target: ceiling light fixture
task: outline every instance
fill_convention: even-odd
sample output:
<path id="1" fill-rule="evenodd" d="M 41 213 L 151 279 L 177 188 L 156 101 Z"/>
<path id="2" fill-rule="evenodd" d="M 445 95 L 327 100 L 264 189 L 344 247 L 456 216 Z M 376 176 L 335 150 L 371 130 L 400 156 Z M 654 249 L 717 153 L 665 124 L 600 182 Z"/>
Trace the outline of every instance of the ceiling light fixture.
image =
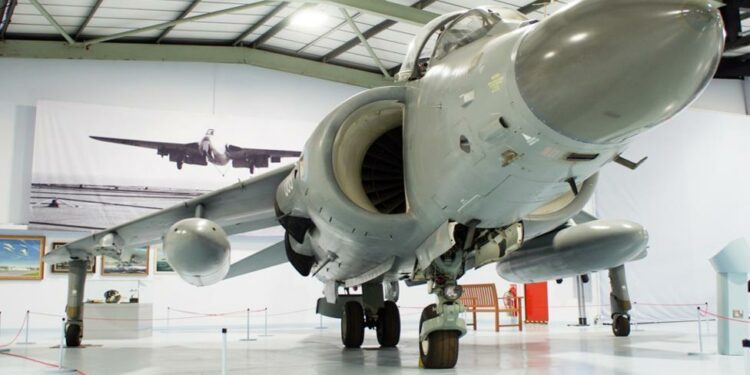
<path id="1" fill-rule="evenodd" d="M 307 9 L 297 14 L 293 17 L 291 21 L 292 25 L 305 28 L 312 28 L 320 26 L 326 22 L 328 18 L 328 14 L 318 9 Z"/>

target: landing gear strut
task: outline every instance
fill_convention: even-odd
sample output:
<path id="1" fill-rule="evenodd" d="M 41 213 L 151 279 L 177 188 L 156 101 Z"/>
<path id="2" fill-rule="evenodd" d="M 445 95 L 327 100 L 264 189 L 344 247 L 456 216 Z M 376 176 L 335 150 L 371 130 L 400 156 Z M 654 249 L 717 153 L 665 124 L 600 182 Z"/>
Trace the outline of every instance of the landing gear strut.
<path id="1" fill-rule="evenodd" d="M 71 347 L 76 347 L 80 346 L 83 335 L 83 303 L 84 289 L 88 264 L 88 260 L 75 260 L 69 262 L 68 289 L 68 300 L 66 308 L 67 322 L 66 321 L 65 334 L 66 346 Z"/>
<path id="2" fill-rule="evenodd" d="M 618 337 L 625 337 L 630 335 L 630 317 L 629 312 L 632 307 L 627 287 L 627 283 L 624 264 L 609 270 L 609 275 L 611 286 L 611 292 L 610 297 L 612 316 L 612 326 L 613 334 Z"/>
<path id="3" fill-rule="evenodd" d="M 428 280 L 428 288 L 437 298 L 437 303 L 429 305 L 423 310 L 420 320 L 420 337 L 419 344 L 421 365 L 426 368 L 444 369 L 455 367 L 458 358 L 459 348 L 459 338 L 466 333 L 466 326 L 464 320 L 458 315 L 465 310 L 459 299 L 463 291 L 456 281 L 464 273 L 464 264 L 463 251 L 454 248 L 442 256 L 434 260 L 430 266 L 425 271 L 425 275 Z"/>

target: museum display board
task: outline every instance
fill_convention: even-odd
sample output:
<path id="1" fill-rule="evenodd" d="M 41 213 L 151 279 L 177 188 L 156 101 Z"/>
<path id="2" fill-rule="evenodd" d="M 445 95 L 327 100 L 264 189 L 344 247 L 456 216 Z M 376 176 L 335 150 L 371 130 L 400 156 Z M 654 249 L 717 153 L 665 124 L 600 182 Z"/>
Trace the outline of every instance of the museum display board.
<path id="1" fill-rule="evenodd" d="M 30 229 L 77 230 L 100 230 L 140 217 L 215 189 L 221 188 L 281 166 L 294 162 L 315 125 L 315 121 L 304 122 L 259 115 L 253 117 L 225 116 L 64 102 L 41 101 L 37 103 L 30 207 Z"/>

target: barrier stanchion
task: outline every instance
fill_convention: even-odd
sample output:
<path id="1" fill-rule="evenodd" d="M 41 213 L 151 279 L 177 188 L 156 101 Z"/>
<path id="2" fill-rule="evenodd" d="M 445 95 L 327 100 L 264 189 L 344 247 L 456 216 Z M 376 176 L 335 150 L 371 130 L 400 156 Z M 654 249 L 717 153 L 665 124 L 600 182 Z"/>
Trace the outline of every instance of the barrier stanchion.
<path id="1" fill-rule="evenodd" d="M 60 340 L 59 362 L 58 368 L 61 370 L 63 369 L 64 351 L 65 327 L 65 323 L 66 319 L 62 317 L 62 328 L 61 332 L 62 332 Z"/>
<path id="2" fill-rule="evenodd" d="M 708 335 L 711 335 L 711 329 L 710 331 L 711 324 L 711 320 L 709 319 L 707 319 L 705 320 L 706 324 L 706 331 Z M 705 302 L 704 305 L 705 306 L 704 311 L 708 311 L 708 302 Z"/>
<path id="3" fill-rule="evenodd" d="M 319 314 L 320 319 L 319 322 L 319 326 L 315 328 L 320 330 L 328 328 L 323 326 L 323 315 L 321 314 Z"/>
<path id="4" fill-rule="evenodd" d="M 166 322 L 166 331 L 169 332 L 170 330 L 170 308 L 168 305 L 167 309 Z"/>
<path id="5" fill-rule="evenodd" d="M 222 360 L 221 369 L 221 373 L 222 375 L 226 375 L 227 373 L 227 330 L 226 328 L 222 328 L 222 345 L 221 362 Z"/>
<path id="6" fill-rule="evenodd" d="M 261 336 L 265 337 L 269 337 L 268 330 L 268 310 L 267 306 L 264 310 L 264 334 Z"/>
<path id="7" fill-rule="evenodd" d="M 30 319 L 30 311 L 28 310 L 26 311 L 25 328 L 25 341 L 17 344 L 22 345 L 30 345 L 35 343 L 29 341 L 29 337 Z"/>
<path id="8" fill-rule="evenodd" d="M 698 356 L 704 354 L 703 349 L 702 327 L 702 319 L 701 308 L 702 307 L 698 306 L 696 312 L 697 310 L 698 334 L 699 348 L 699 352 L 695 353 L 695 352 L 688 353 L 688 355 Z"/>
<path id="9" fill-rule="evenodd" d="M 246 313 L 246 336 L 245 338 L 240 340 L 241 341 L 256 341 L 256 339 L 250 337 L 250 308 L 247 308 Z"/>

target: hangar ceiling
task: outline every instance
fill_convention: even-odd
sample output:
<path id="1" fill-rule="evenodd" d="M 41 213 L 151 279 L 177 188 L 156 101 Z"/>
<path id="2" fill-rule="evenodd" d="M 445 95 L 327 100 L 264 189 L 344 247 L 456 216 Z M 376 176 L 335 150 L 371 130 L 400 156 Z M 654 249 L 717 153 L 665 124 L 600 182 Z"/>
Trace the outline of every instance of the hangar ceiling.
<path id="1" fill-rule="evenodd" d="M 367 87 L 389 84 L 400 64 L 409 42 L 422 25 L 437 15 L 483 5 L 507 6 L 517 9 L 533 18 L 540 19 L 558 10 L 572 0 L 303 0 L 277 1 L 229 0 L 0 0 L 0 56 L 19 57 L 130 60 L 218 62 L 248 64 Z M 726 78 L 744 77 L 750 63 L 750 36 L 744 36 L 750 25 L 750 0 L 727 0 L 722 12 L 727 24 L 728 55 L 717 75 Z M 294 22 L 298 17 L 312 11 L 326 16 L 316 25 Z"/>
<path id="2" fill-rule="evenodd" d="M 527 0 L 325 0 L 303 1 L 201 0 L 0 0 L 3 16 L 0 25 L 0 56 L 28 57 L 195 61 L 245 63 L 369 87 L 388 84 L 401 62 L 409 42 L 422 25 L 437 15 L 487 4 L 517 8 L 535 18 L 541 18 L 563 6 L 567 1 Z M 312 8 L 328 17 L 316 26 L 301 25 L 293 22 L 295 16 Z"/>
<path id="3" fill-rule="evenodd" d="M 720 9 L 724 20 L 726 32 L 726 41 L 724 57 L 720 65 L 719 70 L 716 75 L 719 78 L 743 78 L 750 75 L 750 0 L 723 0 L 725 6 Z"/>

